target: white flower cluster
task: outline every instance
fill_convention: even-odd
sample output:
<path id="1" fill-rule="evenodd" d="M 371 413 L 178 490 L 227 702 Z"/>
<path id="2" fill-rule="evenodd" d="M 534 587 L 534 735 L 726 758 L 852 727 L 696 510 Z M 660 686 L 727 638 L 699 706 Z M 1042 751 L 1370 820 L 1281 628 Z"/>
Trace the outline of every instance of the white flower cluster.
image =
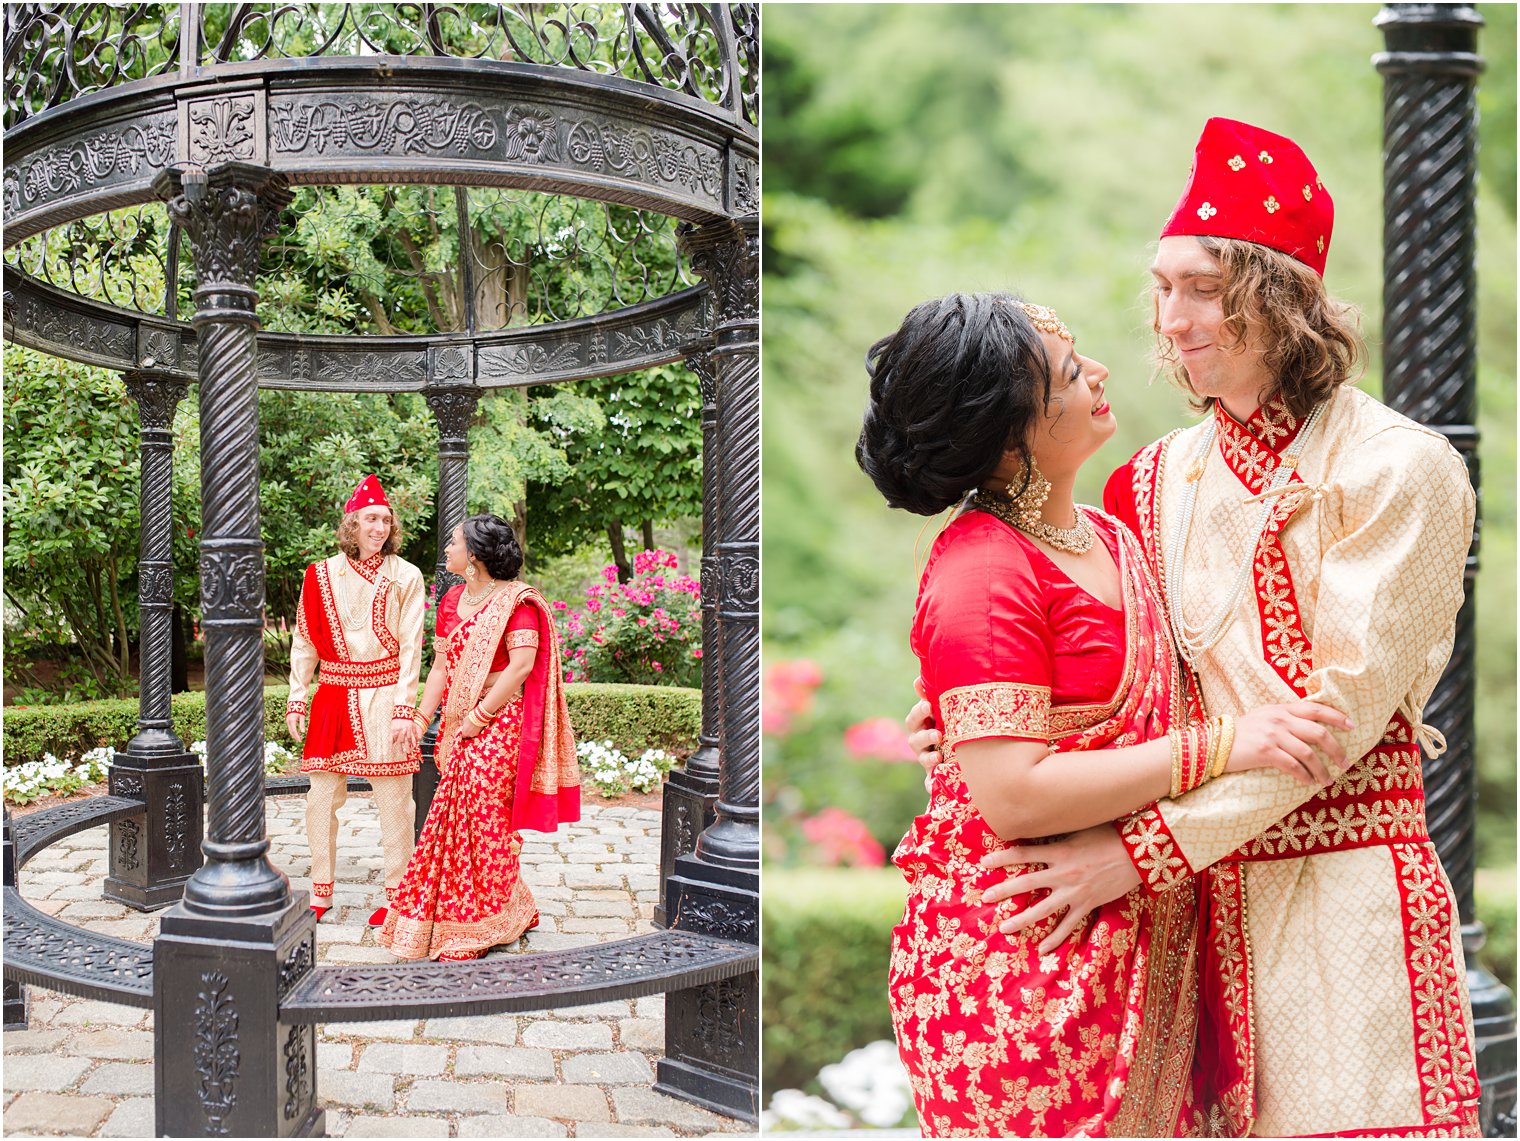
<path id="1" fill-rule="evenodd" d="M 52 753 L 45 753 L 41 760 L 5 767 L 3 777 L 3 796 L 6 801 L 17 804 L 27 804 L 52 793 L 71 793 L 90 784 L 98 783 L 105 780 L 107 767 L 111 760 L 112 750 L 105 746 L 87 751 L 78 761 L 61 760 Z"/>
<path id="2" fill-rule="evenodd" d="M 264 744 L 264 761 L 263 768 L 266 776 L 285 776 L 285 766 L 295 755 L 290 750 L 275 742 L 266 740 Z M 203 767 L 207 765 L 207 742 L 203 740 L 191 743 L 190 749 L 199 759 Z"/>
<path id="3" fill-rule="evenodd" d="M 602 742 L 582 741 L 577 744 L 577 753 L 582 770 L 594 787 L 605 797 L 616 797 L 632 789 L 647 793 L 659 787 L 665 774 L 674 766 L 674 758 L 661 749 L 648 749 L 637 758 L 631 760 L 614 747 L 611 739 Z"/>
<path id="4" fill-rule="evenodd" d="M 11 803 L 24 805 L 51 794 L 67 794 L 106 780 L 113 753 L 110 747 L 101 746 L 87 751 L 77 761 L 60 759 L 52 753 L 45 753 L 43 759 L 5 767 L 3 774 L 3 799 Z M 283 776 L 287 764 L 295 754 L 276 742 L 266 741 L 264 748 L 264 771 L 267 776 Z M 206 762 L 206 741 L 196 741 L 189 747 L 205 766 Z"/>
<path id="5" fill-rule="evenodd" d="M 817 1079 L 833 1102 L 792 1089 L 778 1090 L 761 1116 L 761 1128 L 766 1131 L 809 1130 L 848 1128 L 860 1125 L 881 1129 L 902 1127 L 906 1117 L 909 1125 L 914 1124 L 911 1084 L 894 1042 L 882 1040 L 850 1052 L 841 1062 L 822 1068 Z"/>

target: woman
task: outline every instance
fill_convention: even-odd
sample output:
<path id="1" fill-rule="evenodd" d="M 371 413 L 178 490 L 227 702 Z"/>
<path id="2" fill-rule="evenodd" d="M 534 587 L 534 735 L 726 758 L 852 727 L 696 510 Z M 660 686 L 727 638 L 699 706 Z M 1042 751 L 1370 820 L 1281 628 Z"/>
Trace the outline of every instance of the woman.
<path id="1" fill-rule="evenodd" d="M 438 605 L 434 658 L 415 720 L 425 727 L 441 701 L 444 715 L 434 754 L 441 777 L 426 821 L 379 938 L 400 959 L 468 960 L 481 956 L 493 946 L 513 942 L 539 922 L 533 896 L 519 876 L 520 828 L 549 832 L 579 818 L 578 763 L 563 692 L 560 656 L 550 610 L 540 593 L 515 578 L 524 557 L 510 525 L 492 514 L 467 517 L 446 546 L 446 568 L 467 580 L 446 593 Z"/>
<path id="2" fill-rule="evenodd" d="M 1239 718 L 1200 719 L 1172 652 L 1161 605 L 1131 536 L 1112 518 L 1072 501 L 1076 471 L 1116 429 L 1103 389 L 1108 370 L 1077 352 L 1071 334 L 1051 311 L 1003 294 L 954 295 L 920 305 L 867 356 L 872 388 L 856 457 L 891 504 L 929 516 L 970 496 L 934 544 L 923 574 L 911 639 L 944 741 L 945 760 L 934 770 L 929 808 L 914 823 L 893 857 L 911 884 L 904 919 L 894 931 L 889 985 L 896 1032 L 925 1132 L 935 1135 L 1174 1135 L 1185 1104 L 1197 1013 L 1194 989 L 1198 896 L 1192 883 L 1151 901 L 1138 892 L 1088 915 L 1068 942 L 1047 947 L 1056 916 L 1010 938 L 996 925 L 1034 902 L 1023 896 L 994 906 L 980 899 L 1002 877 L 981 867 L 980 858 L 1016 839 L 1044 837 L 1105 822 L 1229 771 L 1272 766 L 1310 783 L 1329 779 L 1321 753 L 1338 755 L 1324 724 L 1343 724 L 1340 713 L 1308 702 L 1263 707 Z"/>

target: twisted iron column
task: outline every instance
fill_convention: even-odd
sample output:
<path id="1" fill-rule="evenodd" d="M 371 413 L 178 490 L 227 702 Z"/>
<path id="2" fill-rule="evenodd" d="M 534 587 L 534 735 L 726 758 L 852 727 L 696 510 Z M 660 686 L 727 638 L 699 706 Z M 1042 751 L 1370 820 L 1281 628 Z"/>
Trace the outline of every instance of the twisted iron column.
<path id="1" fill-rule="evenodd" d="M 110 828 L 110 871 L 103 894 L 140 911 L 165 906 L 180 898 L 187 878 L 201 866 L 204 777 L 198 760 L 171 730 L 171 688 L 173 584 L 172 559 L 172 424 L 176 407 L 186 394 L 186 384 L 171 374 L 146 370 L 124 372 L 123 379 L 138 408 L 141 428 L 139 514 L 140 701 L 138 731 L 124 752 L 115 753 L 108 779 L 111 794 L 144 801 L 144 817 L 114 822 Z"/>
<path id="2" fill-rule="evenodd" d="M 704 550 L 716 559 L 716 576 L 704 565 L 704 598 L 716 598 L 718 661 L 713 692 L 704 685 L 704 718 L 716 717 L 719 767 L 715 821 L 698 836 L 693 852 L 676 858 L 674 871 L 665 881 L 669 927 L 755 943 L 759 937 L 759 454 L 758 217 L 752 216 L 682 230 L 680 241 L 695 272 L 708 281 L 715 319 L 715 342 L 710 354 L 716 370 L 715 419 L 721 498 L 716 537 L 704 530 Z M 719 983 L 687 988 L 666 996 L 666 1056 L 658 1063 L 657 1089 L 752 1120 L 758 1112 L 758 977 L 754 972 Z M 709 695 L 717 696 L 716 709 L 709 710 Z"/>
<path id="3" fill-rule="evenodd" d="M 287 878 L 270 863 L 265 825 L 263 758 L 263 545 L 260 538 L 258 387 L 256 373 L 256 280 L 261 246 L 291 198 L 283 176 L 254 164 L 230 163 L 209 169 L 170 168 L 153 185 L 191 241 L 198 279 L 195 293 L 201 425 L 201 594 L 205 637 L 209 790 L 206 862 L 186 883 L 183 900 L 165 913 L 155 945 L 155 1135 L 218 1134 L 271 1137 L 321 1135 L 325 1118 L 316 1098 L 315 1027 L 280 1023 L 279 999 L 315 966 L 314 919 L 303 893 L 292 895 Z"/>
<path id="4" fill-rule="evenodd" d="M 437 554 L 432 595 L 437 600 L 462 579 L 447 570 L 445 550 L 453 530 L 463 522 L 467 511 L 468 457 L 468 429 L 477 409 L 480 392 L 475 387 L 455 385 L 430 389 L 423 395 L 439 426 L 439 466 L 437 500 Z M 414 831 L 420 837 L 440 776 L 433 762 L 436 739 L 440 726 L 441 706 L 420 743 L 424 763 L 412 779 L 415 808 Z"/>
<path id="5" fill-rule="evenodd" d="M 703 461 L 703 553 L 701 561 L 702 663 L 702 720 L 698 746 L 681 770 L 673 772 L 663 788 L 659 901 L 655 909 L 654 922 L 663 928 L 669 924 L 668 884 L 678 858 L 694 851 L 699 834 L 713 823 L 721 763 L 719 741 L 722 701 L 722 655 L 720 619 L 718 609 L 720 590 L 719 558 L 714 537 L 721 533 L 722 467 L 719 459 L 716 368 L 711 348 L 688 356 L 687 365 L 698 377 L 702 395 Z"/>
<path id="6" fill-rule="evenodd" d="M 1481 486 L 1477 447 L 1475 215 L 1477 124 L 1475 85 L 1483 64 L 1477 53 L 1477 33 L 1483 21 L 1469 5 L 1391 4 L 1375 17 L 1388 49 L 1373 59 L 1385 82 L 1385 178 L 1384 397 L 1392 408 L 1444 434 L 1465 460 L 1474 489 Z M 1480 527 L 1475 530 L 1464 573 L 1466 597 L 1458 617 L 1453 655 L 1426 709 L 1426 719 L 1445 733 L 1448 752 L 1424 763 L 1428 827 L 1457 896 L 1477 1035 L 1483 1130 L 1491 1136 L 1513 1135 L 1515 1126 L 1515 1018 L 1511 995 L 1476 959 L 1485 935 L 1474 914 L 1476 767 L 1474 727 L 1475 603 Z"/>

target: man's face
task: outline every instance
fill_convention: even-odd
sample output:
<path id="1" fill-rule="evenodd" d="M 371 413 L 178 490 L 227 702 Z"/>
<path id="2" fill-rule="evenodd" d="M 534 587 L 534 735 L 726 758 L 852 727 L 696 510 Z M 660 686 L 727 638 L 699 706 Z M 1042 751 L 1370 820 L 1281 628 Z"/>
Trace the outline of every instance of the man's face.
<path id="1" fill-rule="evenodd" d="M 1154 281 L 1157 331 L 1169 339 L 1194 391 L 1201 397 L 1216 397 L 1237 419 L 1248 417 L 1275 386 L 1275 379 L 1263 365 L 1260 332 L 1251 329 L 1243 340 L 1232 340 L 1223 326 L 1222 271 L 1217 259 L 1192 236 L 1176 235 L 1161 239 L 1151 270 Z"/>
<path id="2" fill-rule="evenodd" d="M 361 557 L 368 558 L 379 552 L 389 536 L 391 528 L 391 515 L 388 508 L 376 506 L 363 508 L 357 515 L 358 539 Z"/>

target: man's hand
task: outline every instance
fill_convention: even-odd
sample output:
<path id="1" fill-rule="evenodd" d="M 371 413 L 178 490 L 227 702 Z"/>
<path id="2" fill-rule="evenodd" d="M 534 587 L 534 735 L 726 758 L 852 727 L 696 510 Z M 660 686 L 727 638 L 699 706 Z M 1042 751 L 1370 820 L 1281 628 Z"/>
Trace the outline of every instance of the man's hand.
<path id="1" fill-rule="evenodd" d="M 1009 847 L 981 857 L 981 866 L 988 868 L 1034 865 L 1036 870 L 1009 879 L 983 893 L 982 902 L 993 904 L 1040 889 L 1047 889 L 1050 895 L 999 925 L 1004 934 L 1013 934 L 1063 910 L 1068 914 L 1039 946 L 1040 955 L 1050 954 L 1067 939 L 1095 908 L 1124 896 L 1142 882 L 1114 825 L 1102 824 L 1070 834 L 1064 838 L 1047 844 Z"/>
<path id="2" fill-rule="evenodd" d="M 904 721 L 910 747 L 915 752 L 916 758 L 925 771 L 925 791 L 931 791 L 933 769 L 944 759 L 940 749 L 942 734 L 935 726 L 923 678 L 915 679 L 914 687 L 921 700 L 910 710 Z"/>
<path id="3" fill-rule="evenodd" d="M 410 749 L 420 737 L 420 731 L 415 722 L 410 718 L 395 717 L 392 722 L 392 747 Z"/>
<path id="4" fill-rule="evenodd" d="M 306 731 L 306 716 L 294 713 L 288 713 L 286 719 L 287 732 L 293 740 L 298 742 L 303 741 Z"/>

